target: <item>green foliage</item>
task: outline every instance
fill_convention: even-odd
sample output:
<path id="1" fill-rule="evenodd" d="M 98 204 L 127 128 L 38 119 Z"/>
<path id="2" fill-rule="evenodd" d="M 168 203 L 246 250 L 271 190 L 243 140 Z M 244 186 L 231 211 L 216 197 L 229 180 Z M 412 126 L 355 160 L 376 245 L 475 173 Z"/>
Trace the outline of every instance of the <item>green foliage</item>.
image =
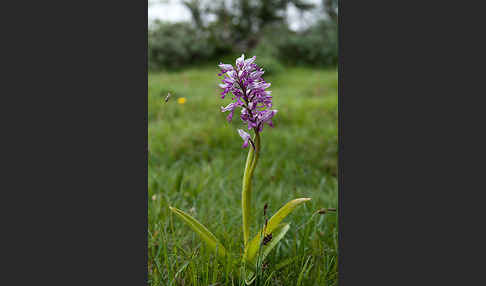
<path id="1" fill-rule="evenodd" d="M 279 60 L 273 57 L 265 56 L 266 55 L 261 56 L 260 57 L 258 53 L 253 53 L 252 55 L 257 55 L 258 65 L 261 67 L 265 70 L 265 75 L 270 76 L 268 75 L 273 75 L 281 73 L 286 70 L 282 64 L 281 64 Z"/>
<path id="2" fill-rule="evenodd" d="M 242 29 L 229 20 L 233 18 L 227 15 L 227 20 L 224 24 L 217 22 L 211 23 L 202 29 L 188 23 L 178 23 L 172 24 L 161 22 L 156 22 L 149 28 L 148 43 L 148 62 L 150 70 L 175 69 L 191 65 L 211 62 L 215 66 L 223 56 L 231 60 L 224 62 L 233 63 L 235 51 L 247 51 L 245 54 L 258 56 L 258 63 L 264 67 L 267 76 L 281 73 L 285 68 L 281 63 L 323 67 L 336 66 L 338 61 L 338 35 L 337 24 L 331 21 L 322 21 L 306 30 L 301 32 L 291 32 L 285 26 L 269 25 L 262 29 L 260 33 L 251 33 L 247 37 L 245 31 L 240 31 Z M 247 46 L 255 46 L 248 50 Z"/>
<path id="3" fill-rule="evenodd" d="M 260 32 L 269 26 L 274 25 L 279 26 L 286 25 L 285 20 L 285 16 L 287 8 L 290 3 L 299 10 L 304 11 L 312 9 L 316 6 L 307 0 L 261 0 L 257 1 L 249 0 L 236 0 L 229 4 L 223 0 L 210 1 L 198 0 L 185 0 L 185 4 L 191 12 L 193 23 L 203 30 L 208 26 L 202 19 L 207 19 L 211 15 L 215 20 L 215 26 L 218 26 L 230 32 L 226 38 L 230 41 L 232 46 L 236 47 L 236 50 L 246 50 L 253 47 L 257 43 L 260 38 Z"/>
<path id="4" fill-rule="evenodd" d="M 337 0 L 322 0 L 322 3 L 325 9 L 327 15 L 335 22 L 339 21 L 338 20 L 338 15 L 339 1 Z"/>
<path id="5" fill-rule="evenodd" d="M 148 59 L 149 69 L 154 70 L 164 68 L 179 68 L 183 66 L 207 60 L 213 57 L 216 49 L 208 34 L 199 31 L 187 23 L 178 23 L 172 24 L 161 22 L 155 22 L 149 31 L 148 40 Z"/>
<path id="6" fill-rule="evenodd" d="M 183 211 L 173 207 L 169 206 L 169 209 L 187 223 L 201 238 L 211 249 L 212 251 L 217 252 L 218 255 L 222 256 L 226 256 L 226 250 L 216 237 L 203 225 L 191 216 Z"/>
<path id="7" fill-rule="evenodd" d="M 321 21 L 303 32 L 293 32 L 284 27 L 271 26 L 263 30 L 261 38 L 256 47 L 248 55 L 257 55 L 258 63 L 263 65 L 267 75 L 271 75 L 279 73 L 286 70 L 282 63 L 289 65 L 299 65 L 323 67 L 336 66 L 338 62 L 338 34 L 337 25 L 331 21 Z"/>
<path id="8" fill-rule="evenodd" d="M 286 37 L 281 37 L 277 44 L 279 58 L 287 63 L 304 65 L 319 66 L 335 66 L 338 62 L 338 31 L 336 23 L 329 21 L 321 21 L 321 22 L 305 31 L 291 34 Z"/>
<path id="9" fill-rule="evenodd" d="M 279 28 L 275 26 L 265 28 L 262 35 L 262 36 L 256 47 L 247 54 L 250 56 L 256 55 L 258 64 L 265 69 L 265 76 L 274 75 L 282 72 L 286 69 L 284 67 L 278 58 L 279 52 L 276 44 L 275 44 L 278 40 L 278 36 L 284 35 L 288 31 L 284 28 Z"/>

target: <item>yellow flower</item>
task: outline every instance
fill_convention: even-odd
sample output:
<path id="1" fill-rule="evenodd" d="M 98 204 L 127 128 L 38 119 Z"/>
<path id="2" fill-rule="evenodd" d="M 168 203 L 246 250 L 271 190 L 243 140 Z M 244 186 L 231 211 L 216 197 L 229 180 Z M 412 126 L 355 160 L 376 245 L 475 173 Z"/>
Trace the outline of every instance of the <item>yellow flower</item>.
<path id="1" fill-rule="evenodd" d="M 186 102 L 186 98 L 185 97 L 181 97 L 177 99 L 177 102 L 180 104 L 184 104 Z"/>

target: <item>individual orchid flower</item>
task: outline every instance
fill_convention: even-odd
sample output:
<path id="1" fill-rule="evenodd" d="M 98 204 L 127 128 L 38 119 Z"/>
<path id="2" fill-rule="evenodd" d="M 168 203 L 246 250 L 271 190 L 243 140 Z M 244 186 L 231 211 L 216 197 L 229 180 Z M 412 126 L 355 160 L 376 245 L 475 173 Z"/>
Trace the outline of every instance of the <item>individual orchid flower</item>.
<path id="1" fill-rule="evenodd" d="M 248 145 L 248 141 L 252 139 L 251 138 L 250 134 L 242 130 L 243 129 L 238 129 L 238 132 L 240 136 L 244 141 L 243 148 L 246 148 Z"/>

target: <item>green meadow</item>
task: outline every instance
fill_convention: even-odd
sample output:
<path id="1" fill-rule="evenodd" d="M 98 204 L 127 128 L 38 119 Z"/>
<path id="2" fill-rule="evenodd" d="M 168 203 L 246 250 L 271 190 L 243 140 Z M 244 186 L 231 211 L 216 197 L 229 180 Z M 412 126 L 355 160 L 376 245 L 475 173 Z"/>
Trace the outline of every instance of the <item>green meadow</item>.
<path id="1" fill-rule="evenodd" d="M 243 127 L 237 110 L 231 124 L 226 119 L 219 107 L 228 105 L 230 98 L 220 99 L 218 69 L 216 65 L 185 69 L 180 71 L 148 73 L 148 143 L 149 147 L 148 178 L 148 276 L 150 285 L 242 285 L 238 268 L 228 261 L 241 256 L 243 249 L 241 206 L 241 188 L 243 171 L 248 150 L 241 147 L 243 143 L 236 130 Z M 338 200 L 337 168 L 338 160 L 338 74 L 336 69 L 291 68 L 263 77 L 271 84 L 274 107 L 278 112 L 274 118 L 274 128 L 265 125 L 261 139 L 262 149 L 253 180 L 252 203 L 253 211 L 252 238 L 262 224 L 263 207 L 267 203 L 270 216 L 293 198 L 312 197 L 283 220 L 292 224 L 290 230 L 268 257 L 262 285 L 337 285 L 338 261 L 338 218 L 336 212 L 316 213 L 323 208 L 337 208 Z M 189 213 L 207 227 L 232 254 L 224 261 L 218 259 L 186 224 L 168 210 L 170 205 Z M 168 91 L 172 96 L 165 102 Z"/>

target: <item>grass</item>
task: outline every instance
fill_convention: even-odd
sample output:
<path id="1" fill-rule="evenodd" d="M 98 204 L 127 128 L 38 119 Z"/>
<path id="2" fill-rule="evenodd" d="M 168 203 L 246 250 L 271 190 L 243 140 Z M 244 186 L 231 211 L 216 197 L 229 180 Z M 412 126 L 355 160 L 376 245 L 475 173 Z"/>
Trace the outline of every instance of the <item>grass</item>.
<path id="1" fill-rule="evenodd" d="M 150 73 L 148 81 L 149 155 L 148 271 L 150 285 L 241 285 L 235 268 L 228 262 L 242 255 L 241 202 L 241 187 L 243 171 L 248 149 L 241 149 L 242 141 L 235 130 L 243 125 L 237 115 L 229 124 L 219 109 L 229 103 L 229 98 L 221 100 L 219 94 L 217 68 L 204 66 L 177 72 Z M 262 150 L 253 181 L 252 205 L 254 217 L 251 237 L 256 234 L 264 204 L 268 203 L 271 215 L 291 199 L 311 196 L 312 200 L 299 207 L 283 221 L 291 223 L 291 229 L 268 257 L 268 266 L 261 285 L 337 285 L 338 246 L 337 214 L 313 215 L 320 208 L 337 208 L 337 71 L 302 68 L 286 68 L 285 72 L 264 77 L 272 83 L 274 106 L 279 111 L 274 120 L 275 128 L 266 126 L 262 134 Z M 169 204 L 191 214 L 211 231 L 234 256 L 228 256 L 228 261 L 217 260 L 186 224 L 169 212 Z M 163 102 L 168 91 L 173 95 L 167 103 Z M 177 102 L 178 97 L 185 97 L 186 101 L 183 105 Z"/>

